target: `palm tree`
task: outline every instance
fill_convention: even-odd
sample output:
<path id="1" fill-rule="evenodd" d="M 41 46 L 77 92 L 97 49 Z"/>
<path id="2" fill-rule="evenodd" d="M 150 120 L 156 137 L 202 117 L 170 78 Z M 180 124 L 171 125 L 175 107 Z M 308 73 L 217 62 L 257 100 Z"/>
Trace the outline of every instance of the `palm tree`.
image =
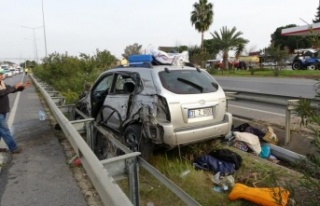
<path id="1" fill-rule="evenodd" d="M 223 53 L 223 64 L 225 69 L 228 69 L 228 62 L 229 54 L 228 54 L 231 48 L 235 47 L 239 47 L 239 45 L 243 45 L 241 47 L 248 43 L 249 41 L 241 37 L 242 33 L 243 34 L 241 31 L 237 31 L 236 27 L 233 27 L 230 31 L 226 26 L 221 28 L 220 30 L 220 34 L 216 31 L 213 33 L 211 33 L 213 40 L 220 49 L 221 47 L 221 49 Z"/>
<path id="2" fill-rule="evenodd" d="M 241 43 L 236 46 L 235 59 L 233 63 L 233 67 L 235 64 L 235 62 L 237 62 L 240 56 L 244 50 L 244 44 Z"/>
<path id="3" fill-rule="evenodd" d="M 195 29 L 200 33 L 201 33 L 201 49 L 203 49 L 204 32 L 208 30 L 210 26 L 213 22 L 213 14 L 214 16 L 213 9 L 213 5 L 212 3 L 208 3 L 207 0 L 199 0 L 199 2 L 194 3 L 193 6 L 194 10 L 191 13 L 191 18 L 190 18 L 192 26 L 193 25 L 195 25 Z"/>

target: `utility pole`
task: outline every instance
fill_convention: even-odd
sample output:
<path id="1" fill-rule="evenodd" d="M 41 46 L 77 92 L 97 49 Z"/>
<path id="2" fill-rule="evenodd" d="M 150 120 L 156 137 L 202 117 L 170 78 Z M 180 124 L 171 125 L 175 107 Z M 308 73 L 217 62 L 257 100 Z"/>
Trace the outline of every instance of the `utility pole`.
<path id="1" fill-rule="evenodd" d="M 43 21 L 44 35 L 45 50 L 45 57 L 47 57 L 47 46 L 46 35 L 45 22 L 44 13 L 43 4 L 43 0 L 42 1 L 42 11 Z"/>
<path id="2" fill-rule="evenodd" d="M 24 26 L 22 26 L 23 28 L 32 29 L 33 31 L 33 40 L 34 50 L 34 54 L 35 58 L 34 56 L 36 62 L 38 63 L 38 57 L 37 46 L 36 39 L 35 30 L 39 28 L 42 28 L 42 26 L 33 28 Z"/>

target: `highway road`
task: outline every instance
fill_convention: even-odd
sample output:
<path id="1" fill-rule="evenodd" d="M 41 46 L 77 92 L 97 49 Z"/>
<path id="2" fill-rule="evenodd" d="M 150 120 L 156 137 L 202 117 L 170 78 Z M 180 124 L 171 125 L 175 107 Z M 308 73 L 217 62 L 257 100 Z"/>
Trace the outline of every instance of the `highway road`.
<path id="1" fill-rule="evenodd" d="M 317 81 L 309 79 L 285 78 L 277 78 L 245 77 L 223 77 L 217 76 L 215 78 L 224 89 L 247 91 L 270 94 L 274 94 L 286 96 L 311 98 L 315 97 L 316 93 L 315 88 Z M 286 106 L 275 105 L 271 104 L 246 101 L 229 101 L 229 111 L 235 116 L 256 120 L 268 122 L 280 125 L 284 125 L 285 123 Z M 292 124 L 299 126 L 300 119 L 293 115 L 292 120 Z"/>
<path id="2" fill-rule="evenodd" d="M 68 165 L 65 154 L 58 140 L 53 133 L 49 120 L 41 121 L 38 118 L 38 112 L 42 105 L 33 84 L 24 91 L 12 94 L 10 94 L 11 111 L 8 115 L 7 121 L 17 142 L 23 149 L 22 153 L 18 154 L 10 155 L 10 153 L 0 153 L 2 157 L 7 157 L 12 160 L 2 165 L 0 164 L 1 169 L 0 178 L 0 206 L 19 206 L 26 205 L 39 206 L 48 205 L 72 205 L 83 206 L 88 205 Z M 17 82 L 28 79 L 28 77 L 24 77 L 22 73 L 18 75 L 4 80 L 8 84 L 12 85 Z"/>
<path id="3" fill-rule="evenodd" d="M 309 98 L 313 98 L 316 94 L 315 90 L 315 86 L 318 81 L 310 79 L 294 78 L 279 78 L 273 77 L 275 78 L 265 77 L 266 78 L 258 77 L 227 77 L 215 76 L 215 78 L 224 89 L 240 90 L 256 92 L 272 94 L 276 94 L 286 96 L 302 97 Z"/>

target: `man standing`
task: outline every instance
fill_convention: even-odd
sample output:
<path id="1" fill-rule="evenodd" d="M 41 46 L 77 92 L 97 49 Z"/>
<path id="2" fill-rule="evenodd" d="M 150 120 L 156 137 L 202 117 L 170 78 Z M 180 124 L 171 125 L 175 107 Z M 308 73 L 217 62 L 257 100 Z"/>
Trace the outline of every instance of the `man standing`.
<path id="1" fill-rule="evenodd" d="M 28 76 L 28 70 L 29 70 L 26 66 L 25 71 L 25 75 Z"/>
<path id="2" fill-rule="evenodd" d="M 0 141 L 2 137 L 3 138 L 9 149 L 14 154 L 22 152 L 22 148 L 18 146 L 12 136 L 7 124 L 6 119 L 6 114 L 11 111 L 10 110 L 9 99 L 8 94 L 17 92 L 18 91 L 22 91 L 31 84 L 29 83 L 31 82 L 21 83 L 17 83 L 13 86 L 7 85 L 3 82 L 3 77 L 4 71 L 0 69 Z M 0 148 L 0 152 L 4 152 L 7 150 L 4 148 Z"/>

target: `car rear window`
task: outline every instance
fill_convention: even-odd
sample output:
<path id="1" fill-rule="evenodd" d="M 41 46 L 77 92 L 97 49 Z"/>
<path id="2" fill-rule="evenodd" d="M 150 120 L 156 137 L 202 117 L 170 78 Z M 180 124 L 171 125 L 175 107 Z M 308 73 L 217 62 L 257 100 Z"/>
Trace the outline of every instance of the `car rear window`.
<path id="1" fill-rule="evenodd" d="M 209 93 L 214 92 L 218 90 L 218 85 L 214 78 L 206 72 L 194 70 L 169 70 L 165 71 L 159 72 L 159 76 L 162 84 L 164 88 L 174 93 L 179 94 L 188 94 Z"/>

